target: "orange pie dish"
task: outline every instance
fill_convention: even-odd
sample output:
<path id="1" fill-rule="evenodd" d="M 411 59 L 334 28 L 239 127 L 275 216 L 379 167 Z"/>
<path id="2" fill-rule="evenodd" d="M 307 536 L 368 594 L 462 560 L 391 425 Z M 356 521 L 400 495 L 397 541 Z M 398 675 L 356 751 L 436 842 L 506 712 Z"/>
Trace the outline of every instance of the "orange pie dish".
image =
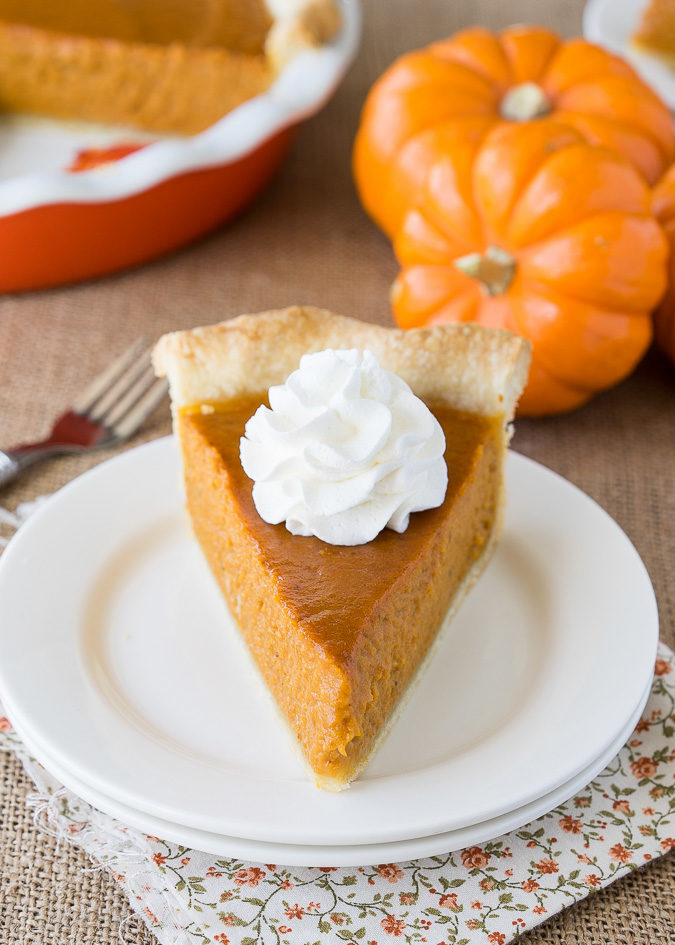
<path id="1" fill-rule="evenodd" d="M 155 132 L 193 134 L 207 128 L 238 105 L 266 90 L 286 63 L 303 49 L 316 47 L 332 39 L 341 21 L 334 0 L 277 0 L 269 6 L 262 0 L 192 0 L 188 3 L 159 0 L 60 0 L 0 0 L 0 94 L 3 110 L 137 127 Z"/>
<path id="2" fill-rule="evenodd" d="M 504 499 L 503 465 L 516 403 L 525 382 L 529 363 L 529 344 L 517 336 L 472 325 L 445 325 L 406 332 L 378 327 L 313 308 L 291 308 L 163 336 L 153 353 L 156 372 L 169 377 L 176 434 L 182 451 L 186 502 L 194 533 L 253 659 L 319 788 L 342 791 L 364 768 L 395 721 L 449 620 L 488 562 L 500 532 Z M 407 529 L 400 533 L 385 528 L 374 539 L 358 545 L 329 544 L 312 535 L 291 534 L 284 525 L 262 520 L 252 498 L 252 484 L 240 462 L 240 441 L 250 417 L 266 399 L 269 387 L 285 382 L 305 354 L 327 349 L 358 349 L 374 353 L 382 367 L 402 378 L 433 413 L 445 434 L 448 486 L 441 506 L 412 513 Z"/>

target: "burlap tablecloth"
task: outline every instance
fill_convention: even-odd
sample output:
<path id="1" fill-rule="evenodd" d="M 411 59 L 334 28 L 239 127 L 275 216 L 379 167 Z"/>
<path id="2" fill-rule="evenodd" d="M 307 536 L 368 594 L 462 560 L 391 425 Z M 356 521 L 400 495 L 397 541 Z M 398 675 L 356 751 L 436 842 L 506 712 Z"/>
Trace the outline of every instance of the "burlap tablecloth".
<path id="1" fill-rule="evenodd" d="M 221 232 L 169 258 L 119 276 L 76 287 L 0 300 L 0 444 L 7 445 L 44 434 L 51 419 L 109 359 L 143 332 L 152 338 L 167 330 L 212 322 L 235 314 L 296 303 L 312 303 L 381 323 L 389 323 L 387 292 L 397 268 L 389 245 L 360 210 L 350 177 L 349 156 L 360 104 L 370 83 L 398 53 L 474 22 L 499 27 L 518 21 L 542 22 L 570 35 L 580 32 L 582 0 L 366 0 L 365 32 L 361 56 L 338 94 L 325 111 L 301 131 L 293 152 L 276 181 L 248 212 Z M 568 417 L 519 423 L 513 447 L 558 471 L 594 497 L 617 520 L 637 546 L 653 579 L 660 606 L 663 639 L 675 647 L 675 370 L 660 356 L 652 352 L 631 379 Z M 137 918 L 129 919 L 126 900 L 105 871 L 91 870 L 82 852 L 57 843 L 37 830 L 23 800 L 31 786 L 14 757 L 0 758 L 0 943 L 11 945 L 110 945 L 119 941 L 149 945 L 156 941 Z M 675 858 L 670 854 L 526 935 L 532 945 L 603 942 L 663 945 L 672 943 L 675 925 Z M 0 495 L 0 503 L 9 506 L 54 490 L 109 454 L 57 460 L 29 475 Z M 129 446 L 169 432 L 168 411 L 164 405 Z"/>

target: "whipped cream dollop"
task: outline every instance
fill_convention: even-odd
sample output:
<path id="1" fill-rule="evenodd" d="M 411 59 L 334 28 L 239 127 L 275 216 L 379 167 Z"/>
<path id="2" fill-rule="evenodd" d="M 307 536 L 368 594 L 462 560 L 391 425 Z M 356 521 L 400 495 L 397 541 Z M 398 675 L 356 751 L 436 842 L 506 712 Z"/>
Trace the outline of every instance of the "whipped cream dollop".
<path id="1" fill-rule="evenodd" d="M 302 357 L 299 368 L 290 375 L 285 384 L 269 388 L 269 408 L 262 405 L 248 422 L 239 446 L 243 469 L 254 482 L 252 497 L 259 515 L 270 524 L 284 523 L 291 534 L 316 537 L 333 545 L 359 545 L 370 541 L 386 527 L 401 533 L 408 527 L 410 513 L 440 506 L 444 499 L 448 480 L 444 457 L 445 438 L 438 420 L 402 379 L 381 367 L 377 358 L 371 351 L 329 349 Z"/>

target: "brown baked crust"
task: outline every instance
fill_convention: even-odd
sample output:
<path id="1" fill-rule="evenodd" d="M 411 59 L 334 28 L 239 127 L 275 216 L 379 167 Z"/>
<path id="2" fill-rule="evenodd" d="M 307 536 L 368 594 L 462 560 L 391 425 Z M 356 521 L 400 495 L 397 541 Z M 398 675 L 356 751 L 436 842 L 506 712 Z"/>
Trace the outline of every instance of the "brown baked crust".
<path id="1" fill-rule="evenodd" d="M 468 323 L 441 325 L 405 331 L 380 327 L 313 307 L 296 307 L 243 316 L 215 325 L 167 334 L 158 341 L 152 356 L 157 375 L 169 378 L 172 403 L 176 409 L 206 402 L 225 401 L 266 391 L 270 386 L 282 383 L 297 366 L 303 354 L 330 348 L 367 348 L 377 355 L 383 367 L 401 376 L 420 398 L 487 416 L 503 416 L 510 421 L 527 377 L 530 357 L 530 343 L 517 335 Z"/>
<path id="2" fill-rule="evenodd" d="M 315 48 L 331 40 L 338 31 L 341 25 L 339 10 L 334 0 L 272 0 L 268 0 L 268 5 L 275 16 L 273 25 L 268 34 L 265 45 L 265 52 L 271 66 L 275 72 L 279 72 L 288 62 L 305 49 Z"/>

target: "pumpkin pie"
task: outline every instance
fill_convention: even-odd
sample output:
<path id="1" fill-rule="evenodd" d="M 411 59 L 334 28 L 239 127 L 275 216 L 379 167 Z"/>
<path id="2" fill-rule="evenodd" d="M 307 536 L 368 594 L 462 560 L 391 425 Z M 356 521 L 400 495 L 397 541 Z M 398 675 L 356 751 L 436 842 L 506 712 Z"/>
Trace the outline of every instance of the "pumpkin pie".
<path id="1" fill-rule="evenodd" d="M 113 0 L 0 0 L 0 99 L 4 110 L 138 127 L 149 131 L 191 134 L 205 129 L 242 102 L 266 90 L 284 65 L 299 51 L 328 41 L 340 26 L 335 0 Z"/>
<path id="2" fill-rule="evenodd" d="M 675 0 L 649 0 L 644 9 L 637 29 L 633 36 L 633 41 L 636 46 L 669 60 L 671 64 L 675 64 Z"/>
<path id="3" fill-rule="evenodd" d="M 386 329 L 316 309 L 300 307 L 237 318 L 214 326 L 169 334 L 160 339 L 153 354 L 157 374 L 169 377 L 175 430 L 182 452 L 187 507 L 195 535 L 251 654 L 319 787 L 340 791 L 362 771 L 395 720 L 452 615 L 485 566 L 500 533 L 504 500 L 503 466 L 516 402 L 524 385 L 529 363 L 529 343 L 515 335 L 470 324 L 451 324 L 407 331 Z M 408 528 L 401 534 L 385 529 L 365 545 L 330 545 L 315 537 L 292 535 L 283 524 L 268 524 L 258 514 L 252 496 L 252 483 L 241 466 L 239 445 L 247 422 L 272 386 L 283 383 L 305 353 L 353 347 L 375 353 L 382 367 L 400 376 L 436 415 L 445 435 L 448 488 L 441 506 L 412 514 Z"/>

